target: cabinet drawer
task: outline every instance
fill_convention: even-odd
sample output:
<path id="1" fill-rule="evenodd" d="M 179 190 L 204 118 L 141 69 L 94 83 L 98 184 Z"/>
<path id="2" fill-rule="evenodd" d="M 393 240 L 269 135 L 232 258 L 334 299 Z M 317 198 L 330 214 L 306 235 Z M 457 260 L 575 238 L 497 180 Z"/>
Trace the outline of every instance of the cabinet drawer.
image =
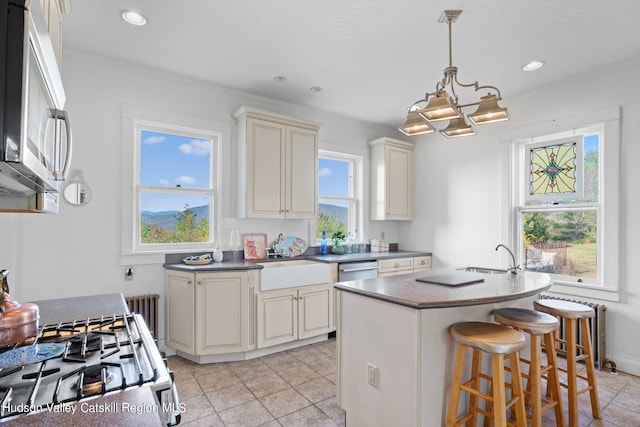
<path id="1" fill-rule="evenodd" d="M 397 258 L 393 259 L 378 260 L 378 271 L 380 275 L 386 273 L 392 272 L 409 271 L 413 270 L 414 267 L 413 258 Z"/>
<path id="2" fill-rule="evenodd" d="M 431 257 L 429 256 L 425 256 L 421 257 L 417 257 L 413 258 L 413 263 L 415 272 L 416 271 L 427 270 L 431 269 Z"/>

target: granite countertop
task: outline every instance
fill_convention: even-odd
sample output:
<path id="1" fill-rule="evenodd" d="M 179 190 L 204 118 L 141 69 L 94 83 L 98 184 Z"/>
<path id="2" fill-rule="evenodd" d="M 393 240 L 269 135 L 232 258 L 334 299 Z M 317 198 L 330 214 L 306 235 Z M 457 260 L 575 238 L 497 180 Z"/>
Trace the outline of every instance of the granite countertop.
<path id="1" fill-rule="evenodd" d="M 410 257 L 431 256 L 431 252 L 409 251 L 392 251 L 388 252 L 365 252 L 339 255 L 333 254 L 322 255 L 318 254 L 310 254 L 292 258 L 276 258 L 252 260 L 226 261 L 219 263 L 214 262 L 204 265 L 187 265 L 181 262 L 167 262 L 162 266 L 167 269 L 191 272 L 204 272 L 227 271 L 240 270 L 259 269 L 264 268 L 259 263 L 274 262 L 284 262 L 301 259 L 326 263 L 339 263 L 348 262 L 369 261 L 390 258 L 403 258 Z"/>
<path id="2" fill-rule="evenodd" d="M 551 277 L 545 273 L 521 272 L 517 275 L 508 274 L 482 274 L 483 282 L 453 287 L 417 281 L 416 279 L 431 276 L 441 276 L 453 273 L 457 275 L 465 273 L 455 270 L 433 270 L 429 272 L 422 272 L 410 274 L 344 282 L 339 282 L 334 285 L 337 289 L 417 309 L 422 309 L 465 306 L 500 302 L 518 299 L 538 294 L 548 289 L 553 283 Z M 478 277 L 478 274 L 468 273 L 472 277 Z"/>
<path id="3" fill-rule="evenodd" d="M 77 319 L 85 319 L 103 316 L 120 315 L 129 312 L 125 299 L 121 293 L 113 293 L 111 294 L 106 294 L 78 297 L 63 298 L 37 301 L 32 302 L 38 306 L 40 317 L 40 324 L 54 324 L 63 321 L 71 321 Z"/>

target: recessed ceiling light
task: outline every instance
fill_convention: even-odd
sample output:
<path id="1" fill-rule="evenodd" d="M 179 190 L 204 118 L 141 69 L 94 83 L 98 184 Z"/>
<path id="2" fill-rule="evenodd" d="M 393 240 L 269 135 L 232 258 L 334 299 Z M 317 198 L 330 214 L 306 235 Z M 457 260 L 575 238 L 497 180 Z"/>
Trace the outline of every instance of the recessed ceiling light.
<path id="1" fill-rule="evenodd" d="M 310 88 L 310 91 L 314 93 L 317 93 L 322 91 L 323 90 L 322 87 L 314 86 Z"/>
<path id="2" fill-rule="evenodd" d="M 274 81 L 279 83 L 283 83 L 287 81 L 287 78 L 285 76 L 279 75 L 273 78 Z"/>
<path id="3" fill-rule="evenodd" d="M 147 24 L 147 18 L 138 12 L 130 10 L 121 10 L 121 16 L 123 20 L 132 25 L 139 26 L 143 26 Z"/>
<path id="4" fill-rule="evenodd" d="M 532 71 L 536 70 L 540 68 L 544 65 L 544 61 L 540 61 L 534 60 L 522 66 L 523 71 Z"/>

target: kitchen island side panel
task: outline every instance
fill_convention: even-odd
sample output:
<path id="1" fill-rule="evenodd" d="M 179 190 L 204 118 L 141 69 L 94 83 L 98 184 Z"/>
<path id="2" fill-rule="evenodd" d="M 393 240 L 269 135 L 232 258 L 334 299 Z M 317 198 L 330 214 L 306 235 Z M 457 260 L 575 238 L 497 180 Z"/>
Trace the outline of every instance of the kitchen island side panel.
<path id="1" fill-rule="evenodd" d="M 419 360 L 420 352 L 419 338 L 420 320 L 420 311 L 403 306 L 389 303 L 348 292 L 340 292 L 340 328 L 337 335 L 339 352 L 339 386 L 340 404 L 346 412 L 346 424 L 354 426 L 372 426 L 372 420 L 379 426 L 413 426 L 417 424 L 419 406 L 417 397 L 420 393 L 419 376 L 420 368 Z M 368 381 L 368 363 L 377 368 L 378 386 L 370 385 Z"/>
<path id="2" fill-rule="evenodd" d="M 339 341 L 339 404 L 346 412 L 347 425 L 378 427 L 393 425 L 431 427 L 443 426 L 446 418 L 455 352 L 455 342 L 449 334 L 449 327 L 456 322 L 471 321 L 493 322 L 493 312 L 496 308 L 507 307 L 531 308 L 536 295 L 516 300 L 467 306 L 426 309 L 415 309 L 349 292 L 340 291 L 340 325 L 337 337 Z M 376 388 L 368 384 L 367 367 L 369 363 L 378 368 L 379 384 Z M 470 373 L 471 352 L 467 352 L 466 376 Z M 483 369 L 489 373 L 489 358 L 484 357 Z M 458 413 L 462 412 L 467 401 L 463 397 Z M 528 348 L 522 351 L 523 356 L 528 356 Z"/>

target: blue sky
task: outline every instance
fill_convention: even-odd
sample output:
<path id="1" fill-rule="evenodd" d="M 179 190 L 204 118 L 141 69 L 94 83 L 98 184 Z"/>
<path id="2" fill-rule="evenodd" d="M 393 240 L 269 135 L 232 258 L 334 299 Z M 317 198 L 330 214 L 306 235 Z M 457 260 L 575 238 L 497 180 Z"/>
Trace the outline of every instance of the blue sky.
<path id="1" fill-rule="evenodd" d="M 144 185 L 165 187 L 202 188 L 209 188 L 211 165 L 211 141 L 142 130 L 141 135 L 140 158 L 140 183 Z M 186 204 L 193 207 L 208 204 L 208 198 L 201 196 L 181 196 L 161 194 L 156 193 L 152 194 L 143 194 L 141 202 L 141 210 L 159 211 L 170 210 L 183 210 Z"/>
<path id="2" fill-rule="evenodd" d="M 349 163 L 345 161 L 322 158 L 319 158 L 319 165 L 318 173 L 319 179 L 319 196 L 328 196 L 349 197 Z"/>

